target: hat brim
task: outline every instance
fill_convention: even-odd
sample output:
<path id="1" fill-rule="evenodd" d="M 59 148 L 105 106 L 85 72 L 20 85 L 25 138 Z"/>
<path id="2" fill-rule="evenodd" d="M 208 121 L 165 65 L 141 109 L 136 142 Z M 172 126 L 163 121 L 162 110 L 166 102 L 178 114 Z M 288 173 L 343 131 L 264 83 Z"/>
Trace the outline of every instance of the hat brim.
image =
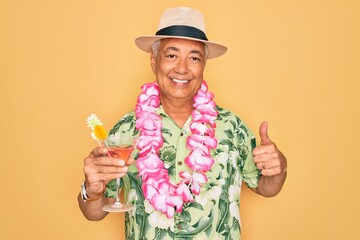
<path id="1" fill-rule="evenodd" d="M 213 42 L 199 39 L 195 38 L 178 36 L 155 35 L 149 35 L 147 36 L 142 36 L 135 39 L 135 42 L 138 47 L 142 50 L 146 52 L 150 52 L 151 50 L 152 44 L 156 41 L 161 39 L 172 38 L 184 39 L 196 41 L 201 42 L 207 45 L 208 47 L 208 59 L 214 58 L 218 57 L 222 55 L 227 51 L 227 47 L 224 46 L 220 44 Z"/>

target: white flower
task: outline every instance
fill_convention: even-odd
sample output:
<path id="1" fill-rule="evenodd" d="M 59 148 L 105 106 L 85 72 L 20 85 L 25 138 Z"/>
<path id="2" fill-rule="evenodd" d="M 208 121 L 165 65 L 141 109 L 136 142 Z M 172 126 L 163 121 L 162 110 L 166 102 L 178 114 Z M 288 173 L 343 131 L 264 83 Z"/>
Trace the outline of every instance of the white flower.
<path id="1" fill-rule="evenodd" d="M 234 217 L 240 222 L 239 206 L 240 194 L 240 190 L 238 186 L 234 185 L 230 185 L 229 190 L 230 211 L 230 215 Z"/>
<path id="2" fill-rule="evenodd" d="M 219 185 L 225 185 L 225 179 L 219 179 L 218 182 Z"/>
<path id="3" fill-rule="evenodd" d="M 151 213 L 156 210 L 154 208 L 151 204 L 150 204 L 148 200 L 145 200 L 144 203 L 145 212 L 150 214 Z"/>
<path id="4" fill-rule="evenodd" d="M 158 227 L 162 229 L 166 229 L 170 227 L 171 230 L 174 231 L 174 219 L 172 218 L 168 218 L 166 215 L 159 211 L 155 210 L 153 206 L 147 201 L 149 200 L 145 200 L 144 203 L 145 208 L 145 212 L 149 213 L 149 224 L 153 227 Z"/>
<path id="5" fill-rule="evenodd" d="M 137 197 L 136 191 L 135 189 L 131 189 L 128 194 L 127 199 L 127 203 L 131 204 L 135 207 L 131 210 L 131 215 L 134 216 L 135 216 L 136 210 L 136 205 L 135 203 L 138 199 L 138 195 Z"/>
<path id="6" fill-rule="evenodd" d="M 241 187 L 242 183 L 242 179 L 239 172 L 237 170 L 234 177 L 234 184 L 239 186 L 239 189 Z"/>
<path id="7" fill-rule="evenodd" d="M 94 127 L 98 125 L 103 125 L 103 124 L 97 116 L 96 114 L 92 113 L 91 113 L 89 117 L 87 119 L 86 118 L 87 126 L 91 128 L 91 130 L 94 130 Z"/>
<path id="8" fill-rule="evenodd" d="M 219 186 L 215 186 L 211 188 L 208 192 L 208 194 L 209 200 L 218 199 L 221 194 L 221 188 Z"/>
<path id="9" fill-rule="evenodd" d="M 239 153 L 236 149 L 236 151 L 231 151 L 229 155 L 229 159 L 231 163 L 232 167 L 236 168 L 237 164 L 237 160 L 239 157 Z"/>
<path id="10" fill-rule="evenodd" d="M 217 186 L 219 185 L 223 185 L 225 182 L 223 179 L 219 181 L 218 180 L 217 185 L 211 187 L 210 188 L 208 183 L 208 188 L 204 187 L 201 191 L 199 195 L 195 197 L 195 201 L 202 205 L 203 206 L 205 206 L 208 200 L 215 200 L 219 198 L 221 194 L 221 187 Z"/>
<path id="11" fill-rule="evenodd" d="M 216 154 L 215 160 L 221 164 L 225 165 L 227 161 L 229 156 L 228 155 L 226 152 L 220 152 L 217 156 Z"/>
<path id="12" fill-rule="evenodd" d="M 127 198 L 127 202 L 131 203 L 135 203 L 138 199 L 138 197 L 136 193 L 136 190 L 135 189 L 131 189 L 128 194 Z"/>

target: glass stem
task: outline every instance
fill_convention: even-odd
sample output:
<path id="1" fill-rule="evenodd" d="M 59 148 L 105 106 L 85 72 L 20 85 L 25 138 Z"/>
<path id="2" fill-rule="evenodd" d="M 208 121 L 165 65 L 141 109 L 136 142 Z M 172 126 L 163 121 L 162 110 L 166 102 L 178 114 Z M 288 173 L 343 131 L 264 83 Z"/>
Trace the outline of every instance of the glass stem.
<path id="1" fill-rule="evenodd" d="M 117 206 L 121 206 L 122 204 L 121 205 L 120 194 L 120 178 L 117 178 L 116 181 L 116 194 L 115 205 Z"/>

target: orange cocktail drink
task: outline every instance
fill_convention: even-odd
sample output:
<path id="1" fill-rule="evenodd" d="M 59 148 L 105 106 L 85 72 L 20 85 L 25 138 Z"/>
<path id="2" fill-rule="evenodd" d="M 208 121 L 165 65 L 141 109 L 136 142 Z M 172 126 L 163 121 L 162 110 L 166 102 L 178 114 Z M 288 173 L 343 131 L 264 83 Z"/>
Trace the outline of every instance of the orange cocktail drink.
<path id="1" fill-rule="evenodd" d="M 131 154 L 134 149 L 134 146 L 130 145 L 120 145 L 122 146 L 117 146 L 109 147 L 109 152 L 112 157 L 115 157 L 121 159 L 125 161 L 128 160 Z"/>

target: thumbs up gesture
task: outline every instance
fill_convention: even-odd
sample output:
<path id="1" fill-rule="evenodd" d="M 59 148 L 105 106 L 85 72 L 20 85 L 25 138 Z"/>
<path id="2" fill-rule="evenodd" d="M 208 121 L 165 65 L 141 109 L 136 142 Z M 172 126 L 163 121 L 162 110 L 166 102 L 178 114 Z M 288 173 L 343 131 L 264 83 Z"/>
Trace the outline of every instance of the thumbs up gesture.
<path id="1" fill-rule="evenodd" d="M 260 140 L 260 145 L 253 150 L 254 160 L 257 167 L 261 171 L 263 176 L 275 176 L 280 175 L 286 171 L 287 167 L 287 161 L 283 153 L 279 151 L 275 143 L 269 138 L 268 131 L 268 123 L 263 121 L 259 128 Z"/>

